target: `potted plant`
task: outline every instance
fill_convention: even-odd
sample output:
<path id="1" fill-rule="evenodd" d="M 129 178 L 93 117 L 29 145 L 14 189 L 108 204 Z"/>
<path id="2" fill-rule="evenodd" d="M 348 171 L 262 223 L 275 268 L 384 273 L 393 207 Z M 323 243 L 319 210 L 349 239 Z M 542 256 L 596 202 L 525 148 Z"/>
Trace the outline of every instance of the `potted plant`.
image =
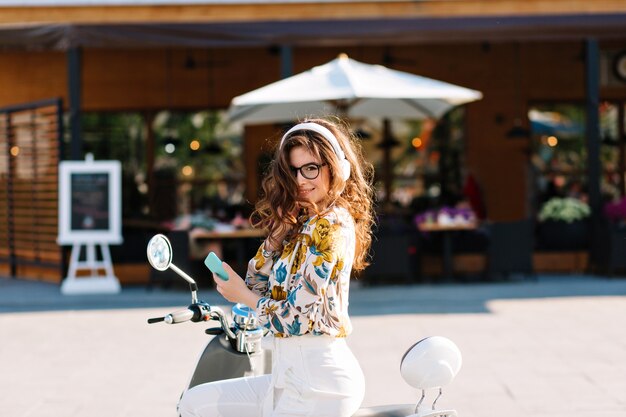
<path id="1" fill-rule="evenodd" d="M 540 248 L 551 250 L 576 250 L 587 249 L 590 241 L 590 230 L 588 220 L 591 214 L 590 206 L 586 202 L 573 198 L 564 198 L 554 197 L 546 202 L 541 208 L 538 217 L 539 222 L 538 227 L 538 235 Z"/>

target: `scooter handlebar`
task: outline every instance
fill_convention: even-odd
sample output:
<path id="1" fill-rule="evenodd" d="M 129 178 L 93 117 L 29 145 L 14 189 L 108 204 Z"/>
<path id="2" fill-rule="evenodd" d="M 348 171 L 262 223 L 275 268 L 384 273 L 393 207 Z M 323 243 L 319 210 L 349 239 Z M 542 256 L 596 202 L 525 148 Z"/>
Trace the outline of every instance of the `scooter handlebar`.
<path id="1" fill-rule="evenodd" d="M 163 317 L 151 318 L 147 320 L 148 324 L 152 324 L 160 322 L 164 322 L 168 324 L 174 324 L 183 322 L 188 321 L 194 319 L 196 312 L 190 308 L 171 313 Z"/>
<path id="2" fill-rule="evenodd" d="M 168 324 L 174 324 L 189 321 L 198 322 L 210 320 L 210 315 L 212 307 L 204 302 L 196 303 L 189 306 L 185 309 L 168 314 L 163 317 L 151 318 L 147 320 L 149 324 L 164 322 Z"/>
<path id="3" fill-rule="evenodd" d="M 148 321 L 149 324 L 160 322 L 164 322 L 168 324 L 174 324 L 187 321 L 202 322 L 212 320 L 219 320 L 221 327 L 231 339 L 235 339 L 236 337 L 235 333 L 231 330 L 230 326 L 223 311 L 218 307 L 211 306 L 201 301 L 199 304 L 191 304 L 188 308 L 171 313 L 163 317 L 155 318 L 149 318 Z"/>
<path id="4" fill-rule="evenodd" d="M 148 324 L 151 324 L 161 322 L 165 320 L 165 317 L 160 317 L 156 318 L 150 318 L 147 320 Z"/>
<path id="5" fill-rule="evenodd" d="M 183 322 L 191 320 L 194 316 L 195 312 L 190 309 L 185 309 L 179 311 L 168 314 L 164 317 L 164 321 L 168 324 L 174 324 Z"/>

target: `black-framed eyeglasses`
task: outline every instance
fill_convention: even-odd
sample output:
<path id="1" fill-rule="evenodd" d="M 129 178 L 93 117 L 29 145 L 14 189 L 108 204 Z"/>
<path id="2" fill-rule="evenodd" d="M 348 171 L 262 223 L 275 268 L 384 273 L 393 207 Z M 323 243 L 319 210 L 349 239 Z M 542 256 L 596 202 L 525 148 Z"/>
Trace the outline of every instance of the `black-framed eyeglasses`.
<path id="1" fill-rule="evenodd" d="M 321 167 L 325 166 L 326 164 L 309 163 L 301 166 L 302 167 L 290 167 L 291 172 L 293 173 L 294 177 L 297 177 L 298 170 L 300 174 L 306 179 L 312 180 L 317 178 L 319 175 Z"/>

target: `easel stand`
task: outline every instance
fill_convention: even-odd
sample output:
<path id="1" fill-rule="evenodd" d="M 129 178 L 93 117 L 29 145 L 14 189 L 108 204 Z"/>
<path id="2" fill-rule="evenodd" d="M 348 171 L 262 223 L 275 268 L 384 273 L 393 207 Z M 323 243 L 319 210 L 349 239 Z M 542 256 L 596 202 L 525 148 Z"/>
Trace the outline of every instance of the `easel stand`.
<path id="1" fill-rule="evenodd" d="M 75 243 L 72 247 L 68 276 L 66 277 L 61 286 L 61 293 L 68 295 L 81 294 L 118 293 L 122 290 L 119 282 L 113 271 L 112 263 L 109 248 L 107 244 L 98 244 L 90 242 L 88 243 Z M 82 245 L 86 247 L 86 258 L 83 262 L 79 260 Z M 79 270 L 89 270 L 91 274 L 87 276 L 76 277 Z M 100 246 L 102 260 L 98 261 L 96 258 L 96 245 Z M 104 270 L 105 274 L 100 276 L 100 270 Z"/>

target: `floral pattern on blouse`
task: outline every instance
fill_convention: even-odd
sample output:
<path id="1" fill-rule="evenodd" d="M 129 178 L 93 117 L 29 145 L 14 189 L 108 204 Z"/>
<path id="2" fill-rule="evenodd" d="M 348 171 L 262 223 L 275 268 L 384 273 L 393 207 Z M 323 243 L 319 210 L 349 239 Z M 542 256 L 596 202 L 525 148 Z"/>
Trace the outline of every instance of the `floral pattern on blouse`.
<path id="1" fill-rule="evenodd" d="M 352 328 L 348 313 L 348 298 L 350 277 L 355 249 L 355 235 L 354 222 L 348 211 L 342 208 L 334 208 L 322 216 L 313 216 L 306 221 L 299 232 L 284 247 L 281 252 L 268 259 L 262 256 L 261 246 L 254 258 L 250 260 L 246 277 L 246 283 L 251 290 L 261 296 L 256 309 L 260 324 L 266 327 L 277 337 L 287 337 L 301 335 L 306 333 L 325 334 L 336 337 L 344 337 L 351 333 Z"/>

